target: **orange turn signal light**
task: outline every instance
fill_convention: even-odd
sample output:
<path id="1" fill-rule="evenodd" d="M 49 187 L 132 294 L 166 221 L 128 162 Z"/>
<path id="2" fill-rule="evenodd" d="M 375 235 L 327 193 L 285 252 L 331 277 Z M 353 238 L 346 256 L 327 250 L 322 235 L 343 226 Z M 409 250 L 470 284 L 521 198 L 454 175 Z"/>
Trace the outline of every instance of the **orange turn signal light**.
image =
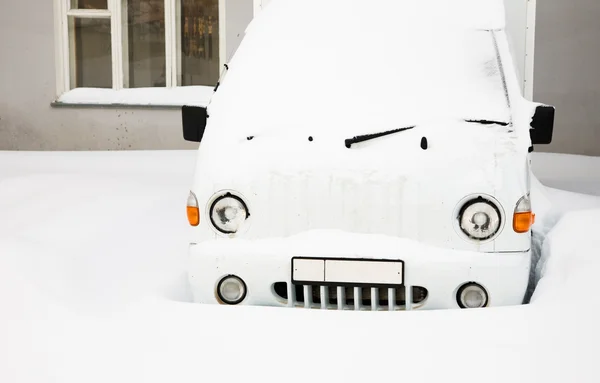
<path id="1" fill-rule="evenodd" d="M 187 206 L 186 211 L 187 209 L 187 217 L 190 225 L 193 226 L 198 226 L 200 221 L 199 211 L 198 207 L 191 206 Z"/>
<path id="2" fill-rule="evenodd" d="M 531 212 L 520 212 L 514 214 L 513 221 L 513 228 L 515 232 L 520 233 L 524 233 L 528 232 L 535 221 L 535 215 Z"/>

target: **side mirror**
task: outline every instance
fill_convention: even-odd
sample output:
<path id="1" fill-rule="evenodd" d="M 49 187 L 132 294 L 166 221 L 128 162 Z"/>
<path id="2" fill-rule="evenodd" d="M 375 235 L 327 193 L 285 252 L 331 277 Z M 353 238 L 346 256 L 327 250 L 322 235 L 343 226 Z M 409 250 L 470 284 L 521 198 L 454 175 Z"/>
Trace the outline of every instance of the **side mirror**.
<path id="1" fill-rule="evenodd" d="M 555 114 L 555 110 L 554 106 L 542 105 L 537 106 L 531 122 L 530 136 L 532 144 L 550 144 L 552 140 Z"/>
<path id="2" fill-rule="evenodd" d="M 183 136 L 186 141 L 201 142 L 206 127 L 208 115 L 206 107 L 190 106 L 182 106 L 182 114 Z"/>

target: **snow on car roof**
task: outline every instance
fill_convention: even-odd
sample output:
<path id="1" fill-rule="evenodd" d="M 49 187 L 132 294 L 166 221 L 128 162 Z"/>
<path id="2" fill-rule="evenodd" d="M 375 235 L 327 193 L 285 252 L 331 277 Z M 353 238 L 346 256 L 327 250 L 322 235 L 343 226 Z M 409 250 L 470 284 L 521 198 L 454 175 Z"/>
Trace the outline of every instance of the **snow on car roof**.
<path id="1" fill-rule="evenodd" d="M 415 2 L 400 0 L 371 0 L 367 2 L 355 0 L 274 0 L 250 25 L 244 40 L 229 65 L 229 72 L 211 101 L 209 112 L 212 123 L 229 136 L 236 130 L 243 137 L 263 132 L 302 131 L 309 130 L 348 136 L 385 131 L 436 119 L 458 119 L 510 121 L 510 114 L 492 29 L 502 28 L 504 24 L 503 1 L 490 0 L 432 1 Z"/>
<path id="2" fill-rule="evenodd" d="M 327 18 L 335 19 L 347 16 L 351 13 L 380 16 L 383 21 L 388 15 L 400 23 L 415 26 L 438 27 L 442 26 L 463 29 L 502 29 L 506 26 L 504 0 L 427 0 L 421 1 L 397 0 L 270 0 L 269 6 L 259 13 L 256 18 L 282 19 L 291 14 L 303 18 L 311 19 L 316 15 Z M 248 28 L 252 28 L 256 23 L 252 22 Z"/>

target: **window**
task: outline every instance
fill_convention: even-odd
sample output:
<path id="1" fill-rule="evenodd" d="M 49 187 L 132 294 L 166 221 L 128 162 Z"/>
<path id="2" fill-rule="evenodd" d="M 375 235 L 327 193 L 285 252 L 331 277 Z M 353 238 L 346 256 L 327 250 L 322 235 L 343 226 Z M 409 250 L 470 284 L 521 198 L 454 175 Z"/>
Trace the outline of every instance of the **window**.
<path id="1" fill-rule="evenodd" d="M 58 95 L 79 88 L 90 88 L 120 90 L 136 88 L 175 88 L 183 86 L 203 86 L 214 87 L 221 71 L 225 40 L 225 32 L 220 29 L 223 23 L 224 0 L 54 0 L 57 17 L 58 73 Z"/>

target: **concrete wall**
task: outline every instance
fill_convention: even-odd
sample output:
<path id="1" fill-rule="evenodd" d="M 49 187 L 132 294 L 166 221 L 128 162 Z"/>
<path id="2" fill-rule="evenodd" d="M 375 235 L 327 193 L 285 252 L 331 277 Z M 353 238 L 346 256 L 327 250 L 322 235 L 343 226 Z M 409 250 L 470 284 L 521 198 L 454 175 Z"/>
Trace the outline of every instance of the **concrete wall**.
<path id="1" fill-rule="evenodd" d="M 528 0 L 504 0 L 507 21 L 506 28 L 506 33 L 508 37 L 515 66 L 517 70 L 517 75 L 521 85 L 521 89 L 527 99 L 529 95 L 530 87 L 525 90 L 526 76 L 526 69 L 527 59 L 526 55 L 528 39 L 527 19 L 528 15 Z"/>
<path id="2" fill-rule="evenodd" d="M 600 21 L 600 0 L 537 0 L 537 32 L 535 63 L 534 100 L 556 106 L 557 110 L 554 138 L 554 143 L 542 149 L 546 151 L 600 156 Z"/>
<path id="3" fill-rule="evenodd" d="M 46 150 L 165 149 L 195 148 L 197 144 L 187 143 L 182 139 L 180 111 L 176 109 L 148 109 L 130 108 L 118 109 L 110 108 L 50 107 L 56 96 L 55 51 L 53 5 L 53 0 L 34 0 L 35 6 L 27 1 L 0 1 L 0 150 Z M 238 43 L 247 23 L 252 17 L 252 0 L 242 0 L 248 4 L 238 9 L 230 3 L 240 4 L 240 0 L 227 0 L 227 16 L 229 52 Z"/>
<path id="4" fill-rule="evenodd" d="M 53 2 L 49 0 L 35 0 L 35 6 L 25 1 L 1 1 L 0 6 L 0 150 L 75 150 L 98 149 L 159 149 L 192 148 L 196 146 L 182 140 L 179 111 L 164 109 L 128 109 L 53 108 L 49 105 L 56 97 Z M 600 5 L 599 0 L 538 0 L 537 20 L 536 65 L 534 100 L 557 106 L 557 119 L 554 144 L 547 146 L 539 146 L 536 150 L 593 155 L 600 155 L 600 75 L 597 70 L 600 66 Z M 241 0 L 228 0 L 228 40 L 239 41 L 242 36 L 238 36 L 245 26 L 236 24 L 243 23 L 252 8 L 252 1 L 248 0 L 248 7 L 238 12 L 230 9 L 231 4 Z"/>
<path id="5" fill-rule="evenodd" d="M 228 56 L 231 56 L 233 52 L 240 44 L 244 36 L 244 32 L 245 28 L 252 19 L 254 12 L 254 4 L 252 0 L 231 0 L 226 3 L 226 15 L 228 28 L 227 29 L 227 51 Z M 236 27 L 230 28 L 231 24 Z"/>

